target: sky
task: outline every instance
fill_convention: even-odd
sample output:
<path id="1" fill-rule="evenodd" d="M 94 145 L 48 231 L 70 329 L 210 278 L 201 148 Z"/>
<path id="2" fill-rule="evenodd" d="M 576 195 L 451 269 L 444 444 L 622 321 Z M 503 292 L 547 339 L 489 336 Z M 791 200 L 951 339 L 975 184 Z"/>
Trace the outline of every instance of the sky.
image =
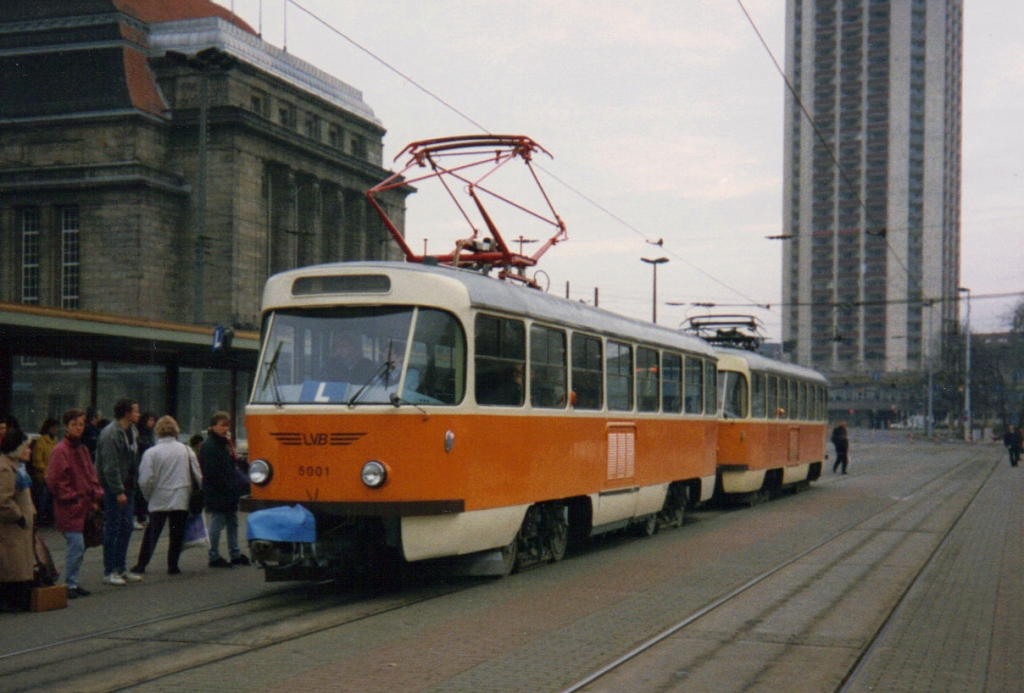
<path id="1" fill-rule="evenodd" d="M 262 38 L 357 88 L 387 130 L 384 140 L 384 168 L 400 169 L 405 162 L 391 160 L 411 141 L 486 131 L 530 136 L 554 157 L 539 159 L 541 181 L 567 228 L 569 240 L 549 250 L 538 264 L 551 293 L 592 302 L 597 287 L 600 307 L 646 320 L 652 313 L 652 267 L 640 259 L 669 258 L 658 269 L 658 323 L 672 328 L 709 310 L 692 303 L 716 303 L 714 311 L 756 314 L 771 341 L 781 338 L 781 241 L 765 238 L 782 233 L 783 80 L 736 0 L 582 0 L 495 2 L 491 0 L 400 1 L 286 0 L 217 0 L 262 33 Z M 1024 290 L 1024 3 L 1004 0 L 964 0 L 964 38 L 961 286 L 972 289 L 971 331 L 1004 331 L 1010 311 L 1023 297 L 991 297 Z M 451 249 L 469 231 L 440 186 L 424 183 L 407 200 L 406 239 L 418 251 L 427 237 L 431 254 Z M 784 0 L 744 0 L 743 4 L 780 65 L 785 63 Z M 548 238 L 551 230 L 496 211 L 504 237 Z M 535 203 L 511 172 L 502 172 L 504 189 Z"/>

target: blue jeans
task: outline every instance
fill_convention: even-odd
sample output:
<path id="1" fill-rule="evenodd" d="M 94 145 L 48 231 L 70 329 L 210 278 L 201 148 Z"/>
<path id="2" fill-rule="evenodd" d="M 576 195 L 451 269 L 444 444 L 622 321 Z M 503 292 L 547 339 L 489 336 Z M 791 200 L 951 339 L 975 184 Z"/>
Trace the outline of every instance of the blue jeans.
<path id="1" fill-rule="evenodd" d="M 65 583 L 69 589 L 78 588 L 78 577 L 83 561 L 85 548 L 83 534 L 82 532 L 65 532 L 63 533 L 67 543 L 65 561 Z"/>
<path id="2" fill-rule="evenodd" d="M 103 541 L 104 569 L 105 576 L 114 573 L 120 574 L 126 572 L 126 559 L 129 541 L 133 529 L 134 513 L 134 491 L 126 492 L 127 502 L 124 507 L 120 506 L 115 495 L 109 492 L 105 493 L 103 500 L 105 521 Z"/>
<path id="3" fill-rule="evenodd" d="M 208 554 L 209 560 L 213 561 L 220 557 L 219 550 L 219 543 L 221 530 L 226 528 L 226 541 L 230 559 L 238 558 L 241 554 L 238 543 L 238 523 L 237 512 L 233 511 L 224 513 L 210 512 L 210 521 L 208 529 L 210 541 L 210 548 Z"/>

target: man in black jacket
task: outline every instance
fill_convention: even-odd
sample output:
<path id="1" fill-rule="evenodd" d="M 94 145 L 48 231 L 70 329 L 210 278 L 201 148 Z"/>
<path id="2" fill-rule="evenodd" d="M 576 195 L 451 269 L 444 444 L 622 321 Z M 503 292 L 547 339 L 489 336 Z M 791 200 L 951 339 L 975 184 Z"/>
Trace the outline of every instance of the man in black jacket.
<path id="1" fill-rule="evenodd" d="M 833 469 L 834 474 L 841 466 L 842 474 L 847 474 L 849 440 L 845 421 L 841 421 L 833 430 L 831 436 L 831 440 L 835 448 L 836 458 Z"/>
<path id="2" fill-rule="evenodd" d="M 225 412 L 217 412 L 212 416 L 208 434 L 199 451 L 199 460 L 203 477 L 204 508 L 210 515 L 209 535 L 210 541 L 209 566 L 215 568 L 229 568 L 235 565 L 250 565 L 249 559 L 240 551 L 238 543 L 238 521 L 239 493 L 235 467 L 235 461 L 230 442 L 227 437 L 231 422 L 230 415 Z M 219 552 L 220 532 L 226 528 L 226 540 L 230 561 L 224 559 Z"/>

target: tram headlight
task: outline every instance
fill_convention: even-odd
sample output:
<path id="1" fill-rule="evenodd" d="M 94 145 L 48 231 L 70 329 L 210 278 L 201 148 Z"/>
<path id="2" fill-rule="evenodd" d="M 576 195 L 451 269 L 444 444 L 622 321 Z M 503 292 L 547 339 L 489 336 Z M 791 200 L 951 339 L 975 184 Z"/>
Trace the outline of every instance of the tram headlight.
<path id="1" fill-rule="evenodd" d="M 364 484 L 371 488 L 377 488 L 385 483 L 387 476 L 387 469 L 380 461 L 372 460 L 364 464 L 361 471 L 361 477 Z"/>
<path id="2" fill-rule="evenodd" d="M 263 459 L 257 459 L 250 463 L 248 470 L 249 481 L 254 484 L 260 486 L 266 485 L 272 479 L 273 470 L 269 462 Z"/>

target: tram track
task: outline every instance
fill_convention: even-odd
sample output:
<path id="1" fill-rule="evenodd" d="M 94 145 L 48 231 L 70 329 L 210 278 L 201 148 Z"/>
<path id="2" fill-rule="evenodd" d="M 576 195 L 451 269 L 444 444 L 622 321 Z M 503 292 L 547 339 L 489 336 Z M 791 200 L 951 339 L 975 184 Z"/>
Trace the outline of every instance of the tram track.
<path id="1" fill-rule="evenodd" d="M 114 691 L 149 683 L 165 677 L 403 609 L 471 588 L 473 584 L 443 584 L 435 582 L 398 593 L 372 596 L 354 592 L 333 594 L 325 590 L 337 589 L 324 582 L 168 614 L 47 643 L 0 655 L 0 673 L 5 693 L 40 690 L 85 693 L 92 691 Z"/>
<path id="2" fill-rule="evenodd" d="M 567 693 L 589 690 L 628 664 L 651 652 L 662 643 L 725 607 L 734 604 L 742 597 L 804 559 L 853 533 L 882 519 L 882 523 L 877 527 L 863 531 L 863 535 L 842 548 L 834 558 L 804 578 L 778 606 L 798 599 L 802 591 L 821 581 L 832 567 L 863 549 L 876 538 L 911 518 L 915 528 L 927 520 L 927 506 L 937 505 L 956 492 L 955 480 L 978 463 L 969 458 L 938 476 L 925 481 L 908 493 L 903 494 L 869 516 L 860 518 L 838 529 L 808 548 L 748 580 L 740 585 L 562 690 Z M 847 691 L 878 641 L 900 609 L 906 597 L 921 578 L 988 481 L 997 466 L 994 462 L 976 483 L 970 496 L 962 506 L 926 559 L 909 581 L 867 644 L 843 677 L 837 691 Z M 719 644 L 689 664 L 688 669 L 696 668 L 745 636 L 749 636 L 754 627 L 772 617 L 773 607 L 769 607 L 752 618 L 747 618 L 742 629 L 722 637 Z M 900 544 L 895 542 L 879 560 L 887 559 L 900 549 Z M 801 641 L 801 634 L 794 634 L 793 642 Z M 756 685 L 748 690 L 758 690 Z"/>

